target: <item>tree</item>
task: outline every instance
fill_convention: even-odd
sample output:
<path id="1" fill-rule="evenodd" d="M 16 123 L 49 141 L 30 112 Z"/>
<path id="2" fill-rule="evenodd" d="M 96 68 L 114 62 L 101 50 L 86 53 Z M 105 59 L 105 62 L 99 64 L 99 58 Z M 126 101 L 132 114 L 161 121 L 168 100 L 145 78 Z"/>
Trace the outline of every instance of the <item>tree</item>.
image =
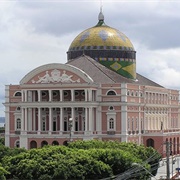
<path id="1" fill-rule="evenodd" d="M 157 153 L 154 149 L 148 148 L 131 143 L 124 143 L 105 141 L 101 141 L 94 140 L 90 141 L 78 141 L 70 143 L 66 146 L 46 146 L 42 148 L 36 149 L 26 150 L 20 149 L 19 152 L 16 148 L 12 153 L 8 148 L 6 154 L 3 149 L 4 157 L 1 157 L 3 168 L 11 174 L 6 174 L 6 178 L 28 179 L 26 180 L 37 179 L 44 180 L 67 179 L 98 179 L 116 176 L 125 172 L 129 169 L 134 162 L 139 163 L 144 163 L 144 166 L 150 170 L 151 170 L 152 166 L 151 165 L 152 161 L 151 157 L 153 153 Z M 142 176 L 138 175 L 138 179 L 146 179 L 146 177 L 149 177 L 149 173 Z M 158 153 L 153 160 L 153 162 L 159 158 Z"/>

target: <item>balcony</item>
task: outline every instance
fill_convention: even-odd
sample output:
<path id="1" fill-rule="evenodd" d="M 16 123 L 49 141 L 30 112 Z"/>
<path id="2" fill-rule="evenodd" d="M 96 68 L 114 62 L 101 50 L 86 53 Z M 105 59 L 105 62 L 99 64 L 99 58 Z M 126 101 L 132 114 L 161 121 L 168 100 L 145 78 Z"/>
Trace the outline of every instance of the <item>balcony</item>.
<path id="1" fill-rule="evenodd" d="M 115 135 L 115 131 L 107 131 L 107 134 L 110 135 Z"/>
<path id="2" fill-rule="evenodd" d="M 16 130 L 15 133 L 16 135 L 20 135 L 21 133 L 21 131 L 20 130 Z"/>

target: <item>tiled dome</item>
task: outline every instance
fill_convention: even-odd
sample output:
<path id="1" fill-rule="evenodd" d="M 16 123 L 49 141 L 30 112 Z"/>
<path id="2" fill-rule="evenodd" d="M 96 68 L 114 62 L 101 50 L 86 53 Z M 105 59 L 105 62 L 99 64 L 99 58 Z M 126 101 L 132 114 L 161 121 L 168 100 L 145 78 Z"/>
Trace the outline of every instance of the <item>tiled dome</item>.
<path id="1" fill-rule="evenodd" d="M 128 37 L 118 30 L 114 28 L 107 26 L 104 22 L 104 17 L 102 13 L 103 12 L 100 12 L 99 17 L 99 21 L 97 25 L 84 31 L 77 36 L 73 41 L 71 44 L 67 53 L 68 57 L 68 61 L 72 59 L 74 59 L 84 54 L 89 56 L 107 67 L 128 78 L 135 79 L 136 77 L 136 64 L 135 66 L 136 60 L 136 53 L 132 44 Z"/>
<path id="2" fill-rule="evenodd" d="M 105 25 L 100 25 L 102 26 L 96 26 L 88 29 L 79 34 L 70 45 L 69 51 L 78 50 L 82 49 L 83 50 L 89 49 L 93 50 L 102 49 L 110 49 L 129 50 L 134 50 L 134 48 L 128 37 L 119 31 L 115 29 Z"/>

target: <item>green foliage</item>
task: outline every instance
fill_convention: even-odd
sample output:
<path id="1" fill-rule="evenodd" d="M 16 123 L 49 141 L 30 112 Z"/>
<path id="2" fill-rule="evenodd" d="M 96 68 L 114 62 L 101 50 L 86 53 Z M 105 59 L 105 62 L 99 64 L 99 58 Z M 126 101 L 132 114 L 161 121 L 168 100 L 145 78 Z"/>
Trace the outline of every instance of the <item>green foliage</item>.
<path id="1" fill-rule="evenodd" d="M 5 145 L 5 138 L 4 137 L 0 137 L 0 145 Z"/>
<path id="2" fill-rule="evenodd" d="M 4 155 L 1 155 L 2 164 L 6 171 L 11 173 L 10 174 L 6 174 L 6 178 L 24 179 L 31 180 L 37 179 L 42 180 L 69 179 L 99 179 L 108 177 L 112 177 L 125 172 L 130 168 L 133 162 L 144 163 L 152 154 L 157 152 L 153 148 L 147 148 L 131 143 L 123 143 L 107 141 L 103 142 L 104 141 L 91 140 L 93 141 L 78 141 L 68 144 L 68 146 L 46 146 L 42 148 L 36 149 L 32 149 L 27 151 L 23 149 L 14 149 L 11 153 L 11 150 L 5 147 L 1 147 Z M 151 166 L 150 162 L 145 163 L 145 166 L 151 170 Z M 157 154 L 157 159 L 152 159 L 155 161 L 159 159 L 158 152 Z M 145 177 L 145 176 L 139 177 L 140 180 Z M 8 151 L 5 153 L 5 149 Z"/>
<path id="3" fill-rule="evenodd" d="M 0 162 L 1 162 L 3 157 L 8 156 L 14 156 L 22 152 L 25 152 L 28 151 L 23 148 L 10 148 L 5 146 L 1 144 L 0 145 Z"/>
<path id="4" fill-rule="evenodd" d="M 6 179 L 5 175 L 9 174 L 8 170 L 7 172 L 0 164 L 0 179 L 2 180 L 6 180 Z"/>

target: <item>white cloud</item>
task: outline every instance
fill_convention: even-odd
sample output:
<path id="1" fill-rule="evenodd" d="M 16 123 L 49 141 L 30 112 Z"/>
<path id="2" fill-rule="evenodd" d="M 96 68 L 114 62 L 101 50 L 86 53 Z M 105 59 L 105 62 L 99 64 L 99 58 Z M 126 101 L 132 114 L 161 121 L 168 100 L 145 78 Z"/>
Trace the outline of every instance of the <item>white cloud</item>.
<path id="1" fill-rule="evenodd" d="M 148 49 L 144 46 L 138 46 L 137 63 L 137 72 L 144 75 L 145 76 L 165 87 L 168 88 L 180 89 L 180 81 L 177 80 L 180 79 L 180 70 L 179 72 L 180 66 L 179 60 L 180 58 L 180 54 L 177 52 L 180 52 L 180 48 L 171 49 L 163 50 L 150 50 Z"/>

